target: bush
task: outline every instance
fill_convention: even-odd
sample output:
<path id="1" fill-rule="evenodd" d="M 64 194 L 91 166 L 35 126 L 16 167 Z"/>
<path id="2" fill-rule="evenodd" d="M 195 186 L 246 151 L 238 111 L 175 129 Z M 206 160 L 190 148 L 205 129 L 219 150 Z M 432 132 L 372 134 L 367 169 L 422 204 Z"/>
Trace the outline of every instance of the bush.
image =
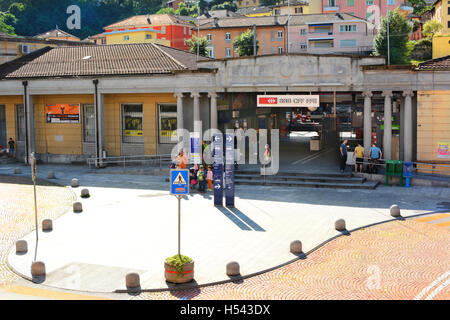
<path id="1" fill-rule="evenodd" d="M 165 262 L 170 265 L 174 267 L 176 267 L 175 268 L 179 274 L 183 274 L 184 270 L 184 265 L 188 263 L 192 262 L 192 259 L 186 256 L 177 254 L 173 256 L 168 258 L 167 258 Z"/>

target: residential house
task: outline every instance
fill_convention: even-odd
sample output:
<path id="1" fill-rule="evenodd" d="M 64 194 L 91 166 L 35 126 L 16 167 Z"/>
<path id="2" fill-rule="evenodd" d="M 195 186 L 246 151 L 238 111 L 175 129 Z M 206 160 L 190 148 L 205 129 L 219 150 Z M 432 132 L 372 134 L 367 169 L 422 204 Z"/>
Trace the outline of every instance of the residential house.
<path id="1" fill-rule="evenodd" d="M 252 7 L 256 7 L 260 5 L 260 0 L 236 0 L 234 1 L 237 7 L 239 8 Z"/>
<path id="2" fill-rule="evenodd" d="M 285 0 L 279 4 L 272 6 L 272 9 L 273 15 L 287 15 L 292 14 L 290 15 L 299 14 L 308 14 L 309 12 L 309 5 L 307 1 L 299 0 L 293 0 L 289 1 Z"/>
<path id="3" fill-rule="evenodd" d="M 439 22 L 443 25 L 443 29 L 439 33 L 439 34 L 433 37 L 433 53 L 432 55 L 433 59 L 450 55 L 450 2 L 446 0 L 437 0 L 434 4 L 432 10 L 431 9 L 432 19 L 433 19 Z"/>
<path id="4" fill-rule="evenodd" d="M 289 24 L 288 43 L 289 41 L 289 53 L 339 53 L 367 54 L 373 52 L 374 25 L 365 20 L 346 13 L 331 13 L 327 14 L 292 15 Z"/>
<path id="5" fill-rule="evenodd" d="M 81 39 L 62 30 L 58 28 L 55 28 L 55 29 L 36 35 L 35 38 L 45 39 L 56 40 L 78 41 L 81 41 Z"/>
<path id="6" fill-rule="evenodd" d="M 216 18 L 200 25 L 200 37 L 206 37 L 209 43 L 207 48 L 209 52 L 209 56 L 218 59 L 236 57 L 239 55 L 233 49 L 232 42 L 236 37 L 250 29 L 255 28 L 259 45 L 258 55 L 285 53 L 285 27 L 287 20 L 287 16 L 263 16 L 259 17 L 246 17 L 224 18 L 220 19 Z"/>
<path id="7" fill-rule="evenodd" d="M 171 14 L 156 14 L 152 15 L 141 15 L 131 17 L 104 27 L 106 40 L 106 44 L 150 43 L 156 43 L 184 50 L 189 50 L 187 40 L 192 38 L 193 30 L 195 26 L 194 24 Z"/>
<path id="8" fill-rule="evenodd" d="M 236 12 L 236 13 L 250 17 L 263 16 L 271 16 L 272 14 L 272 7 L 268 6 L 257 6 L 255 7 L 249 7 L 239 8 Z"/>

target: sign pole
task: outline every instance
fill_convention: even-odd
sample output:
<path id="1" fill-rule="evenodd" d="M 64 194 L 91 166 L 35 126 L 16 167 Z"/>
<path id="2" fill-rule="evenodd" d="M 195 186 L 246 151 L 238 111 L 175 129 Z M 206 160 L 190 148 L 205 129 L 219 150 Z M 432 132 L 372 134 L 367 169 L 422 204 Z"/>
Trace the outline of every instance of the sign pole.
<path id="1" fill-rule="evenodd" d="M 36 186 L 36 177 L 37 173 L 36 164 L 36 159 L 34 153 L 34 151 L 31 155 L 30 164 L 31 162 L 31 170 L 33 182 L 34 192 L 34 211 L 35 215 L 36 235 L 36 241 L 38 241 L 38 226 L 37 209 L 37 205 Z"/>
<path id="2" fill-rule="evenodd" d="M 178 254 L 181 260 L 180 248 L 181 238 L 181 196 L 179 195 L 177 196 L 178 200 Z"/>

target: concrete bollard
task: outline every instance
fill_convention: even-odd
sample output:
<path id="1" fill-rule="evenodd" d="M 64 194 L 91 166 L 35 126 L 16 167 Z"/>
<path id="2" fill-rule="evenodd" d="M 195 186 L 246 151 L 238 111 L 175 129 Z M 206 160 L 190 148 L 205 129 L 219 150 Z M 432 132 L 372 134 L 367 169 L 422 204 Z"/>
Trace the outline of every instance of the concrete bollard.
<path id="1" fill-rule="evenodd" d="M 302 242 L 298 240 L 297 240 L 290 242 L 290 252 L 294 254 L 298 254 L 302 253 Z"/>
<path id="2" fill-rule="evenodd" d="M 79 182 L 78 179 L 74 178 L 71 180 L 71 186 L 73 187 L 77 187 L 79 186 Z"/>
<path id="3" fill-rule="evenodd" d="M 43 262 L 39 261 L 32 262 L 31 273 L 33 277 L 44 276 L 46 272 L 45 269 L 45 265 Z"/>
<path id="4" fill-rule="evenodd" d="M 236 276 L 240 274 L 240 267 L 238 262 L 234 261 L 232 261 L 226 265 L 226 274 L 229 276 Z"/>
<path id="5" fill-rule="evenodd" d="M 80 202 L 77 202 L 73 203 L 73 211 L 79 213 L 77 212 L 82 212 L 82 203 Z"/>
<path id="6" fill-rule="evenodd" d="M 21 169 L 19 168 L 15 168 L 14 170 L 14 174 L 21 174 Z"/>
<path id="7" fill-rule="evenodd" d="M 136 289 L 140 287 L 140 279 L 139 274 L 135 273 L 128 273 L 126 276 L 126 285 L 127 289 Z"/>
<path id="8" fill-rule="evenodd" d="M 337 231 L 341 231 L 346 230 L 345 220 L 344 219 L 340 219 L 335 222 L 335 228 Z"/>
<path id="9" fill-rule="evenodd" d="M 45 231 L 52 231 L 53 229 L 52 220 L 50 219 L 46 219 L 42 221 L 42 230 Z"/>
<path id="10" fill-rule="evenodd" d="M 401 215 L 400 209 L 398 205 L 392 205 L 390 208 L 390 215 L 394 217 L 400 217 Z"/>
<path id="11" fill-rule="evenodd" d="M 82 189 L 81 193 L 81 197 L 84 198 L 88 198 L 90 197 L 89 190 L 87 189 Z"/>
<path id="12" fill-rule="evenodd" d="M 55 178 L 55 173 L 53 171 L 49 171 L 51 172 L 48 172 L 48 179 L 55 179 L 56 177 Z"/>
<path id="13" fill-rule="evenodd" d="M 26 253 L 28 250 L 27 241 L 23 240 L 19 240 L 17 241 L 16 242 L 16 253 Z"/>

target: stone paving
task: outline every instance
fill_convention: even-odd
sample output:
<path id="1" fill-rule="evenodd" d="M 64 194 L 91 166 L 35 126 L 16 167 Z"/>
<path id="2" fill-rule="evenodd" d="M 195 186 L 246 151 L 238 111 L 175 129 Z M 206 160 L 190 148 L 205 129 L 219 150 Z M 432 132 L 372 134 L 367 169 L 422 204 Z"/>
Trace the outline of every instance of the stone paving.
<path id="1" fill-rule="evenodd" d="M 142 293 L 135 299 L 187 299 L 204 300 L 259 299 L 274 300 L 287 299 L 291 300 L 324 299 L 340 300 L 367 299 L 424 299 L 446 300 L 450 299 L 450 253 L 449 232 L 445 229 L 412 220 L 390 222 L 356 231 L 349 236 L 341 236 L 308 255 L 306 259 L 299 260 L 284 267 L 238 282 L 186 290 L 151 293 Z"/>
<path id="2" fill-rule="evenodd" d="M 361 211 L 372 212 L 373 215 L 378 216 L 375 220 L 389 218 L 387 211 L 388 204 L 397 203 L 401 206 L 403 214 L 407 213 L 414 214 L 433 211 L 440 212 L 448 208 L 444 206 L 449 197 L 449 191 L 441 188 L 413 188 L 409 189 L 403 188 L 382 187 L 376 192 L 354 192 L 318 190 L 309 189 L 301 190 L 280 190 L 280 188 L 267 188 L 262 187 L 253 189 L 243 188 L 237 188 L 236 192 L 242 197 L 238 200 L 246 203 L 246 207 L 256 207 L 260 213 L 260 217 L 255 217 L 247 214 L 249 210 L 238 207 L 251 219 L 246 221 L 239 219 L 239 214 L 234 217 L 227 217 L 225 213 L 220 226 L 226 230 L 231 226 L 238 227 L 238 220 L 246 225 L 251 227 L 251 221 L 255 222 L 254 227 L 259 226 L 265 230 L 269 229 L 264 221 L 258 218 L 266 215 L 278 218 L 289 211 L 298 211 L 298 208 L 305 207 L 301 212 L 307 213 L 311 217 L 323 214 L 324 209 L 332 218 L 327 223 L 332 223 L 336 217 L 332 212 L 332 208 L 326 209 L 332 205 L 335 212 L 352 211 L 356 212 L 350 216 L 357 217 Z M 268 299 L 276 299 L 288 296 L 290 294 L 294 297 L 301 297 L 295 293 L 289 293 L 289 281 L 287 282 L 281 278 L 274 277 L 272 282 L 261 284 L 258 280 L 270 274 L 293 272 L 288 268 L 297 263 L 306 263 L 317 252 L 330 255 L 328 259 L 331 263 L 341 257 L 331 244 L 342 241 L 355 239 L 358 234 L 367 232 L 371 230 L 392 224 L 400 223 L 406 226 L 410 223 L 419 223 L 407 220 L 375 226 L 370 228 L 353 232 L 349 237 L 339 237 L 318 250 L 310 254 L 306 260 L 302 260 L 259 276 L 244 280 L 239 284 L 230 283 L 225 285 L 208 287 L 186 291 L 186 294 L 174 291 L 160 294 L 143 294 L 137 298 L 148 298 L 152 299 L 163 298 L 181 298 L 185 297 L 200 298 L 239 299 L 239 297 L 245 298 L 241 292 L 248 292 L 248 298 L 256 298 L 259 296 L 263 296 Z M 89 174 L 84 168 L 80 168 L 68 166 L 54 166 L 50 167 L 42 166 L 40 172 L 41 176 L 45 177 L 48 170 L 52 169 L 57 171 L 58 183 L 68 184 L 71 178 L 75 176 L 80 178 L 84 185 L 89 186 L 90 189 L 97 187 L 105 191 L 105 199 L 109 197 L 108 202 L 117 202 L 117 194 L 130 192 L 135 193 L 135 197 L 140 200 L 161 199 L 163 203 L 168 203 L 166 199 L 167 183 L 160 177 L 107 175 Z M 448 270 L 448 265 L 440 263 L 445 268 L 430 273 L 430 278 L 435 277 L 428 282 L 429 278 L 417 283 L 416 289 L 423 288 Z M 18 234 L 12 236 L 8 246 L 13 245 L 15 240 L 21 237 L 33 229 L 34 221 L 34 215 L 31 214 L 28 220 L 29 225 L 26 228 L 27 231 L 19 231 L 22 229 L 15 229 Z M 437 261 L 449 261 L 448 256 L 444 256 L 432 248 L 434 242 L 441 241 L 432 237 L 425 238 L 432 243 L 424 249 L 431 254 L 436 253 Z M 355 251 L 364 252 L 366 251 L 361 249 L 372 242 L 357 241 L 349 243 Z M 16 194 L 7 186 L 0 190 L 0 199 L 4 199 L 4 194 Z M 360 262 L 345 258 L 343 264 L 348 264 L 346 268 L 352 271 L 352 266 Z M 13 281 L 17 277 L 5 268 L 1 273 L 0 277 L 5 278 L 5 274 L 9 275 Z M 408 250 L 404 254 L 408 257 L 413 253 L 407 246 L 400 246 L 398 250 Z M 209 197 L 204 198 L 199 195 L 196 195 L 188 199 L 203 202 Z M 442 241 L 438 248 L 448 247 L 448 233 L 445 233 L 446 244 Z M 428 233 L 433 233 L 433 229 L 425 229 L 421 231 L 416 228 L 419 232 L 415 235 L 423 233 L 428 236 Z M 105 229 L 111 228 L 111 224 L 106 217 L 103 221 Z M 371 264 L 380 266 L 381 269 L 388 268 L 389 264 L 383 265 L 382 261 Z M 438 298 L 443 295 L 448 297 L 448 291 L 444 290 L 437 294 L 434 298 Z M 421 265 L 411 266 L 411 269 L 417 268 L 418 271 L 426 267 L 426 263 Z M 272 205 L 273 200 L 281 198 L 285 201 L 274 206 Z M 108 190 L 104 186 L 112 188 L 126 188 L 130 190 L 117 190 L 115 194 L 112 189 Z M 331 295 L 334 290 L 333 285 L 334 282 L 330 282 L 331 284 L 327 292 Z M 401 228 L 389 231 L 394 234 L 402 231 Z M 407 239 L 415 236 L 412 234 L 402 235 Z M 25 193 L 28 196 L 32 195 L 32 190 L 28 189 Z M 216 291 L 220 292 L 224 292 L 224 296 L 220 297 Z M 8 221 L 8 216 L 2 215 L 5 222 Z M 74 199 L 71 193 L 72 198 L 68 201 L 70 210 L 70 204 Z M 345 278 L 343 274 L 338 274 L 337 278 Z M 438 228 L 421 222 L 421 225 Z M 57 200 L 64 199 L 64 196 L 57 196 Z M 25 205 L 32 209 L 32 202 Z M 358 203 L 355 199 L 363 199 L 362 203 Z M 81 189 L 80 187 L 78 190 L 73 189 L 77 195 Z M 344 251 L 341 252 L 345 257 L 349 255 Z M 53 233 L 45 233 L 43 237 L 51 235 Z M 224 266 L 220 264 L 221 272 L 223 272 Z M 267 288 L 267 293 L 265 296 L 263 288 Z M 314 271 L 315 267 L 311 267 L 311 275 Z M 258 292 L 256 297 L 252 291 L 252 290 Z M 45 192 L 46 195 L 54 194 L 51 192 Z M 361 292 L 360 296 L 365 297 L 366 295 Z M 82 230 L 82 235 L 86 234 L 85 230 Z M 358 294 L 352 298 L 360 298 Z M 311 234 L 317 229 L 312 228 Z M 350 224 L 349 229 L 355 227 Z M 446 231 L 443 227 L 438 229 Z M 109 264 L 117 266 L 114 262 Z M 378 259 L 383 259 L 381 254 Z M 395 189 L 395 195 L 391 191 Z M 20 207 L 20 203 L 14 206 Z M 287 245 L 283 244 L 283 250 Z M 56 220 L 59 225 L 60 219 Z M 30 178 L 21 177 L 26 180 Z M 100 224 L 101 219 L 97 217 Z M 371 268 L 377 270 L 376 266 Z M 6 170 L 13 170 L 10 167 Z M 15 210 L 13 207 L 8 210 Z M 319 265 L 318 273 L 321 270 Z M 61 188 L 66 190 L 71 188 Z M 292 212 L 289 217 L 293 217 Z M 29 248 L 34 248 L 31 244 Z M 106 255 L 101 255 L 102 259 Z M 32 186 L 23 186 L 29 188 Z M 141 205 L 147 202 L 143 201 Z M 119 231 L 119 237 L 122 237 Z M 6 206 L 3 202 L 2 206 Z M 69 214 L 74 215 L 70 211 Z M 9 221 L 5 224 L 9 225 Z M 28 235 L 32 238 L 32 234 Z M 441 270 L 442 274 L 438 274 Z M 290 236 L 286 238 L 293 238 Z M 310 289 L 314 287 L 315 283 Z M 412 297 L 405 297 L 409 299 Z M 16 176 L 15 179 L 20 177 Z"/>

